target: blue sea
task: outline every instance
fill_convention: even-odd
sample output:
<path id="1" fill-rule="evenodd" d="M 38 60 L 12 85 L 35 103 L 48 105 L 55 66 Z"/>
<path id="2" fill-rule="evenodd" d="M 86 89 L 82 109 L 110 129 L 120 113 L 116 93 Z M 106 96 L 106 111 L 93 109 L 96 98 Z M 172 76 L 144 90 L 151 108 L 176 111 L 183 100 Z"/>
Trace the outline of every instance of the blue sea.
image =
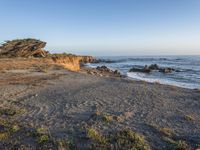
<path id="1" fill-rule="evenodd" d="M 120 71 L 121 73 L 134 80 L 141 80 L 149 82 L 158 82 L 162 84 L 174 85 L 176 86 L 193 89 L 196 88 L 200 88 L 200 56 L 128 56 L 118 57 L 120 56 L 110 57 L 107 56 L 103 57 L 97 57 L 97 59 L 109 60 L 110 62 L 108 63 L 88 64 L 89 67 L 93 67 L 100 66 L 104 65 L 114 70 L 116 69 Z M 129 72 L 129 70 L 133 67 L 143 67 L 146 65 L 150 65 L 153 64 L 157 64 L 161 67 L 170 67 L 175 69 L 178 70 L 172 73 L 166 74 L 159 72 L 143 73 L 133 72 Z"/>

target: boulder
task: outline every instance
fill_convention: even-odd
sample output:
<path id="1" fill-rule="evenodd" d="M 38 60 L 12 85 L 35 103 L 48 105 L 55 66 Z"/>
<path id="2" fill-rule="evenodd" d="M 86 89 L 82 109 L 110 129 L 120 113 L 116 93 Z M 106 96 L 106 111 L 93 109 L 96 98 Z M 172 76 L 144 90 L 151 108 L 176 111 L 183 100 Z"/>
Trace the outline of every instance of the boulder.
<path id="1" fill-rule="evenodd" d="M 146 64 L 144 67 L 145 68 L 140 68 L 134 67 L 129 70 L 129 72 L 136 72 L 149 73 L 151 72 L 151 68 L 150 70 L 149 68 Z"/>
<path id="2" fill-rule="evenodd" d="M 105 66 L 100 66 L 102 67 L 98 66 L 96 69 L 103 72 L 112 72 L 112 70 Z"/>
<path id="3" fill-rule="evenodd" d="M 121 73 L 117 70 L 116 69 L 113 73 L 116 75 L 121 75 Z"/>
<path id="4" fill-rule="evenodd" d="M 121 73 L 117 70 L 114 70 L 114 71 L 105 66 L 99 66 L 95 68 L 97 69 L 96 70 L 102 74 L 102 75 L 106 75 L 118 77 L 122 77 Z"/>
<path id="5" fill-rule="evenodd" d="M 149 66 L 148 69 L 153 70 L 159 70 L 159 66 L 157 64 L 153 64 Z"/>
<path id="6" fill-rule="evenodd" d="M 43 48 L 46 46 L 46 42 L 40 41 L 41 40 L 31 39 L 18 39 L 16 40 L 7 41 L 1 46 L 0 47 L 0 57 L 46 57 L 49 53 L 49 52 L 44 50 Z"/>
<path id="7" fill-rule="evenodd" d="M 167 67 L 165 68 L 160 68 L 157 64 L 153 64 L 149 66 L 146 65 L 142 68 L 140 68 L 134 67 L 129 70 L 129 72 L 136 72 L 149 73 L 153 71 L 158 71 L 164 73 L 173 73 L 171 72 L 175 71 L 175 69 Z"/>
<path id="8" fill-rule="evenodd" d="M 160 71 L 158 72 L 167 73 L 171 73 L 176 70 L 172 68 L 162 68 L 158 70 Z"/>

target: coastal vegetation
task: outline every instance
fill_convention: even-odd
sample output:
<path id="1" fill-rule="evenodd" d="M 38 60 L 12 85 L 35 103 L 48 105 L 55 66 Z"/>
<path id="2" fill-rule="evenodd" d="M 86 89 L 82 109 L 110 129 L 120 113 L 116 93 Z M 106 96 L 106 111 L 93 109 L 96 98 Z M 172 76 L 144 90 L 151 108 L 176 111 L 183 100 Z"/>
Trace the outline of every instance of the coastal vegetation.
<path id="1" fill-rule="evenodd" d="M 120 131 L 108 134 L 106 136 L 102 136 L 99 132 L 92 128 L 89 128 L 87 132 L 87 137 L 92 140 L 93 140 L 91 149 L 92 148 L 99 149 L 97 148 L 109 149 L 112 147 L 115 149 L 132 149 L 149 150 L 150 148 L 150 146 L 145 142 L 144 138 L 131 130 L 127 129 Z"/>

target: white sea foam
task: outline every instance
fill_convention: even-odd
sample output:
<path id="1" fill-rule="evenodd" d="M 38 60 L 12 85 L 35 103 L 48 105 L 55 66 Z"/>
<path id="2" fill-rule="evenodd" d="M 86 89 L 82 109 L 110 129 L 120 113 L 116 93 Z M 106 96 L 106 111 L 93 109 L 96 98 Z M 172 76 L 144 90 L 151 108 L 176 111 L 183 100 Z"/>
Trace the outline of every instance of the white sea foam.
<path id="1" fill-rule="evenodd" d="M 162 84 L 174 85 L 176 86 L 193 89 L 196 88 L 200 88 L 200 56 L 147 56 L 149 57 L 143 56 L 124 56 L 120 57 L 103 57 L 98 59 L 103 59 L 112 61 L 115 63 L 105 63 L 105 62 L 94 64 L 87 64 L 87 67 L 95 68 L 95 67 L 104 65 L 111 69 L 115 70 L 115 69 L 119 70 L 122 74 L 127 75 L 131 78 L 130 79 L 147 81 L 148 82 L 158 82 Z M 136 67 L 142 68 L 146 65 L 150 65 L 153 64 L 157 64 L 161 67 L 167 67 L 174 68 L 176 71 L 170 74 L 164 74 L 156 71 L 149 74 L 139 73 L 133 72 L 129 73 L 129 71 L 132 67 Z"/>
<path id="2" fill-rule="evenodd" d="M 149 82 L 152 83 L 157 83 L 155 82 L 163 84 L 176 86 L 180 87 L 193 89 L 194 87 L 195 86 L 190 84 L 184 83 L 182 83 L 178 82 L 165 79 L 158 79 L 146 77 L 148 76 L 144 73 L 128 72 L 127 71 L 127 76 L 131 78 L 132 79 L 136 80 Z"/>
<path id="3" fill-rule="evenodd" d="M 96 66 L 95 65 L 90 63 L 86 63 L 85 66 L 91 68 L 96 68 Z"/>

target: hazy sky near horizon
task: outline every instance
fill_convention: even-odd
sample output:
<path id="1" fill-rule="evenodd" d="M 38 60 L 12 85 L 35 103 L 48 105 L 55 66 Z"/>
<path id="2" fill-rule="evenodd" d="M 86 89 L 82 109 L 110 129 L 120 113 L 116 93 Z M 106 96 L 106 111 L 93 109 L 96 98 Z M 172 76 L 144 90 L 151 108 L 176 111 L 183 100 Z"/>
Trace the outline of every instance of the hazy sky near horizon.
<path id="1" fill-rule="evenodd" d="M 46 49 L 52 52 L 67 52 L 79 54 L 102 55 L 173 55 L 200 55 L 200 0 L 0 0 L 0 34 L 0 42 L 7 40 L 18 38 L 36 38 L 47 42 Z"/>

